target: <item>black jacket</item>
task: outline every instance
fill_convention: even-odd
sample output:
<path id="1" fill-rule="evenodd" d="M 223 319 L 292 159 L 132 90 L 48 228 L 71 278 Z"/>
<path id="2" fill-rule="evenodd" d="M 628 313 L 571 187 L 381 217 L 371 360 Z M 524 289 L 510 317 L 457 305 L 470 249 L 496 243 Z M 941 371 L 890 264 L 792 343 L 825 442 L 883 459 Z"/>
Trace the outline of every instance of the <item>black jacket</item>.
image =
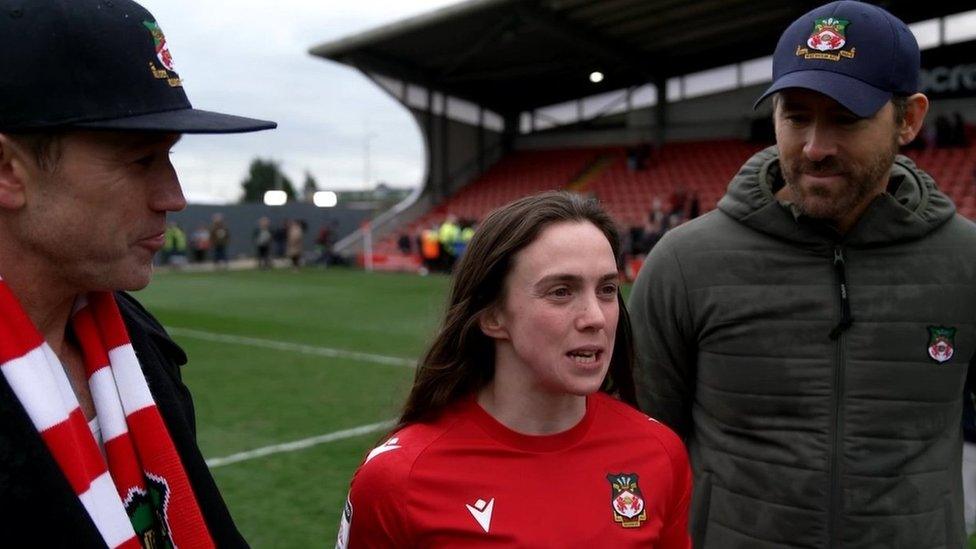
<path id="1" fill-rule="evenodd" d="M 105 547 L 103 540 L 4 377 L 0 375 L 0 547 Z M 186 363 L 186 355 L 168 336 L 160 324 L 136 300 L 124 293 L 117 293 L 116 298 L 149 387 L 182 461 L 211 535 L 218 547 L 247 547 L 232 519 L 196 444 L 194 411 L 190 393 L 181 380 L 179 366 Z"/>
<path id="2" fill-rule="evenodd" d="M 965 543 L 961 473 L 963 383 L 976 356 L 976 225 L 956 214 L 953 204 L 909 158 L 896 157 L 886 193 L 876 198 L 851 230 L 842 236 L 825 224 L 794 213 L 774 196 L 783 183 L 775 147 L 756 154 L 743 166 L 716 210 L 669 232 L 651 252 L 632 290 L 629 307 L 639 360 L 636 381 L 641 408 L 687 437 L 695 479 L 691 521 L 695 546 L 709 549 L 766 548 L 961 548 Z M 952 353 L 937 358 L 931 345 L 945 328 Z"/>

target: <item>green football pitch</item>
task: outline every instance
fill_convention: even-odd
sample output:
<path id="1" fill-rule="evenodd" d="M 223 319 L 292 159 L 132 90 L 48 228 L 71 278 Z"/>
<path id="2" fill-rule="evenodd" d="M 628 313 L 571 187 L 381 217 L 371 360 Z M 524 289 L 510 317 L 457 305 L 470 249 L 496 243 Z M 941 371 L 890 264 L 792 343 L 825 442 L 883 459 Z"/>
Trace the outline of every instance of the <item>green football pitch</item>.
<path id="1" fill-rule="evenodd" d="M 195 398 L 199 443 L 244 538 L 257 548 L 328 547 L 334 543 L 340 514 L 351 475 L 367 451 L 381 439 L 386 429 L 376 424 L 395 418 L 412 380 L 414 362 L 430 339 L 442 312 L 449 284 L 448 277 L 365 273 L 341 269 L 298 271 L 191 273 L 161 273 L 137 297 L 162 321 L 190 358 L 182 373 Z M 970 542 L 970 549 L 976 549 L 976 536 Z"/>
<path id="2" fill-rule="evenodd" d="M 195 399 L 199 443 L 234 517 L 245 538 L 255 547 L 321 547 L 333 544 L 350 477 L 367 451 L 384 435 L 386 427 L 375 424 L 395 418 L 413 378 L 412 364 L 424 349 L 439 320 L 449 284 L 448 277 L 366 273 L 341 269 L 311 270 L 157 274 L 150 286 L 136 295 L 168 329 L 190 358 L 182 374 Z"/>

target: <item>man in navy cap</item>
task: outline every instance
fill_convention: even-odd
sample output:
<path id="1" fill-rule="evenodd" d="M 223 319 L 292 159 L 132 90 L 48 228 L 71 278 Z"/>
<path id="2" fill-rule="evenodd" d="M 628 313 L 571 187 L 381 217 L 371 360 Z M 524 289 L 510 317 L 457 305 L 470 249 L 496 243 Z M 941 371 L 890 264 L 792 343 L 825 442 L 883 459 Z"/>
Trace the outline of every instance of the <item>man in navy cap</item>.
<path id="1" fill-rule="evenodd" d="M 185 95 L 163 32 L 151 14 L 130 0 L 0 0 L 0 207 L 0 544 L 12 547 L 245 547 L 196 444 L 194 410 L 179 368 L 187 359 L 158 322 L 124 291 L 141 289 L 150 282 L 153 255 L 163 247 L 167 213 L 183 209 L 186 203 L 168 154 L 183 134 L 243 132 L 274 128 L 274 123 L 193 109 Z"/>
<path id="2" fill-rule="evenodd" d="M 727 549 L 743 547 L 963 547 L 964 541 L 960 463 L 963 384 L 976 350 L 976 226 L 955 213 L 955 206 L 930 177 L 897 151 L 916 136 L 929 106 L 926 97 L 919 92 L 919 49 L 908 26 L 885 10 L 865 3 L 844 1 L 823 5 L 796 20 L 783 34 L 774 52 L 772 85 L 759 101 L 771 97 L 777 144 L 749 159 L 732 181 L 717 210 L 668 233 L 650 254 L 631 295 L 630 308 L 638 350 L 638 395 L 643 408 L 685 436 L 696 475 L 690 526 L 696 546 Z"/>

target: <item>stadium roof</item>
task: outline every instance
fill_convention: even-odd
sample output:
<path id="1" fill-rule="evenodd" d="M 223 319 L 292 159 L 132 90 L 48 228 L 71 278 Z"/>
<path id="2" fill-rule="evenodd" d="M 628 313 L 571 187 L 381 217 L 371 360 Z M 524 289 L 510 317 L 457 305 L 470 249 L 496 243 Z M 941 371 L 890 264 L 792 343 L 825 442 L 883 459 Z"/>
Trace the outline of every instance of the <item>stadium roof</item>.
<path id="1" fill-rule="evenodd" d="M 770 55 L 782 30 L 797 17 L 822 2 L 781 0 L 470 0 L 310 49 L 310 53 L 368 71 L 418 84 L 473 102 L 500 113 L 512 113 Z M 958 2 L 920 2 L 916 0 L 886 0 L 879 3 L 909 23 L 963 11 Z M 606 77 L 599 85 L 589 82 L 590 72 L 601 71 Z"/>

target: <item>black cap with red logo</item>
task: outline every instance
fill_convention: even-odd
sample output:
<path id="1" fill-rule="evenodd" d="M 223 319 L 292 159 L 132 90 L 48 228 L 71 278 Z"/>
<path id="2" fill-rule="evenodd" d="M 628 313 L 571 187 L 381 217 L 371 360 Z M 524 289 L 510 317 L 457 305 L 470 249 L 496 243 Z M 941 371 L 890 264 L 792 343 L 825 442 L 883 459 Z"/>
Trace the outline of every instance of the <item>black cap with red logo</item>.
<path id="1" fill-rule="evenodd" d="M 237 133 L 276 128 L 273 122 L 194 109 L 189 102 L 173 63 L 164 34 L 152 15 L 141 6 L 129 0 L 0 0 L 0 131 L 26 131 L 61 128 L 100 129 L 186 133 Z"/>

